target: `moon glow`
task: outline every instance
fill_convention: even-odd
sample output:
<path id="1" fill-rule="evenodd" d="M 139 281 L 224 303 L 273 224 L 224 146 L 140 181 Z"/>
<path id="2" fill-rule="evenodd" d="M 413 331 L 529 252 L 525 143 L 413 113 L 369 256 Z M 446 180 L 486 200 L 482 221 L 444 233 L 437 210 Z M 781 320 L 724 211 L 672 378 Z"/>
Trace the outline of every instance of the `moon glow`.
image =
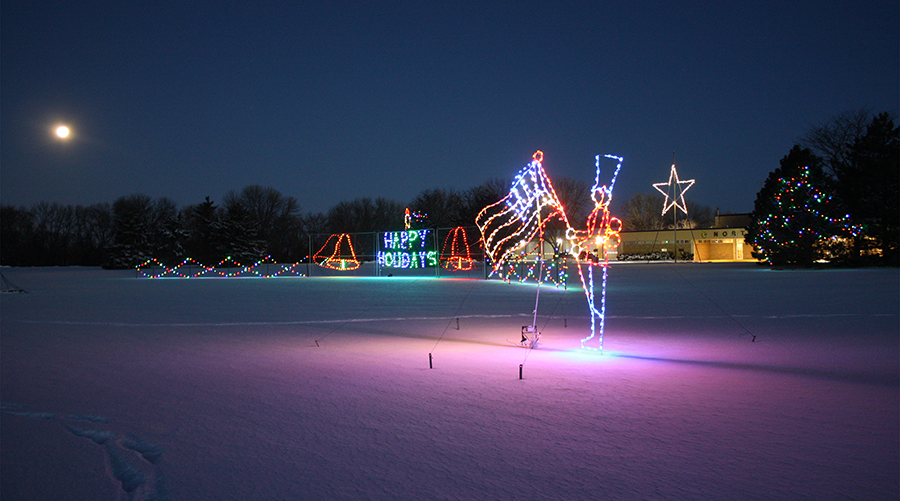
<path id="1" fill-rule="evenodd" d="M 70 132 L 69 128 L 66 126 L 59 126 L 56 130 L 56 135 L 60 138 L 67 138 Z"/>

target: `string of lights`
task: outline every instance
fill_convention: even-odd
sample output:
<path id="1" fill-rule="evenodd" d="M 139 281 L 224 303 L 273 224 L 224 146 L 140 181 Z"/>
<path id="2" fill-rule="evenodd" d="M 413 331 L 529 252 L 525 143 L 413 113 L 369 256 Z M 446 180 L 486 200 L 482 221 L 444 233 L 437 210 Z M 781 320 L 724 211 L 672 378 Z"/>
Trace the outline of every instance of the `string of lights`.
<path id="1" fill-rule="evenodd" d="M 155 258 L 149 259 L 136 267 L 137 271 L 146 278 L 206 278 L 221 277 L 225 278 L 238 277 L 251 277 L 270 278 L 282 276 L 302 277 L 306 275 L 298 271 L 302 263 L 275 263 L 269 255 L 267 257 L 249 266 L 244 266 L 229 257 L 212 266 L 204 265 L 191 258 L 186 258 L 176 266 L 168 267 Z"/>
<path id="2" fill-rule="evenodd" d="M 798 168 L 796 176 L 779 178 L 776 185 L 775 203 L 770 212 L 759 222 L 754 245 L 762 257 L 763 262 L 773 264 L 773 253 L 790 247 L 811 246 L 823 241 L 835 241 L 841 238 L 852 238 L 858 236 L 862 230 L 861 226 L 852 224 L 849 213 L 838 217 L 839 210 L 833 197 L 814 186 L 810 179 L 810 168 L 805 166 Z"/>
<path id="3" fill-rule="evenodd" d="M 508 268 L 514 263 L 516 254 L 526 255 L 524 251 L 550 220 L 562 220 L 566 227 L 566 240 L 569 246 L 568 252 L 574 257 L 592 319 L 590 335 L 581 340 L 582 348 L 602 351 L 605 322 L 605 299 L 609 250 L 618 248 L 622 223 L 619 219 L 611 216 L 609 210 L 613 189 L 623 161 L 622 157 L 607 155 L 603 157 L 617 162 L 609 185 L 600 185 L 600 154 L 595 157 L 595 182 L 590 192 L 594 207 L 588 218 L 585 230 L 575 230 L 570 223 L 563 206 L 542 166 L 543 152 L 537 151 L 533 156 L 533 160 L 517 174 L 509 193 L 499 201 L 484 208 L 475 220 L 482 234 L 486 252 L 493 264 L 493 273 L 509 279 L 512 275 Z M 600 308 L 595 307 L 593 272 L 595 265 L 603 268 L 602 278 Z M 542 267 L 535 276 L 535 267 L 529 267 L 527 272 L 515 274 L 521 279 L 543 276 Z M 587 343 L 595 337 L 599 337 L 599 347 L 590 347 Z M 543 262 L 542 256 L 535 260 L 535 265 Z M 558 277 L 564 272 L 558 269 L 554 276 Z M 536 253 L 543 253 L 540 244 Z M 599 318 L 599 333 L 595 320 Z"/>
<path id="4" fill-rule="evenodd" d="M 683 181 L 679 179 L 675 164 L 673 163 L 670 170 L 670 176 L 668 181 L 663 183 L 656 183 L 652 185 L 656 190 L 663 194 L 666 198 L 664 202 L 661 216 L 664 215 L 672 208 L 680 209 L 683 213 L 687 214 L 688 212 L 684 197 L 684 193 L 695 183 L 695 179 L 685 180 Z M 666 186 L 665 192 L 661 187 Z"/>
<path id="5" fill-rule="evenodd" d="M 426 214 L 412 211 L 407 207 L 405 210 L 404 218 L 404 222 L 405 230 L 410 230 L 413 222 L 421 223 L 429 216 Z"/>
<path id="6" fill-rule="evenodd" d="M 550 261 L 542 261 L 536 251 L 528 254 L 520 254 L 508 257 L 500 267 L 493 267 L 488 275 L 489 278 L 495 276 L 508 283 L 515 281 L 522 283 L 532 280 L 537 282 L 540 277 L 541 283 L 551 283 L 558 287 L 567 287 L 568 276 L 567 267 L 567 261 L 565 257 L 555 258 Z"/>
<path id="7" fill-rule="evenodd" d="M 445 240 L 443 246 L 440 261 L 443 268 L 452 271 L 467 271 L 472 269 L 474 265 L 474 261 L 471 256 L 471 251 L 467 239 L 466 233 L 463 227 L 459 226 L 450 231 Z"/>
<path id="8" fill-rule="evenodd" d="M 361 266 L 351 242 L 349 234 L 331 234 L 320 250 L 314 255 L 313 259 L 316 264 L 322 267 L 335 270 L 345 271 L 358 269 Z M 329 256 L 326 248 L 332 251 Z M 342 243 L 346 240 L 346 244 Z"/>

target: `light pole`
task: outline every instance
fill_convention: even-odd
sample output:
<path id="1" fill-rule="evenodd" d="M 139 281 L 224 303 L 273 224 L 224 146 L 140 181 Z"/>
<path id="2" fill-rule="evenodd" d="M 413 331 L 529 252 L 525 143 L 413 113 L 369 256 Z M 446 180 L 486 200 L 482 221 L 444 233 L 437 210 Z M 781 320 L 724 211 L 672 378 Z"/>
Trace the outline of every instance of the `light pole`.
<path id="1" fill-rule="evenodd" d="M 675 250 L 674 249 L 675 262 L 677 263 L 678 248 L 677 237 L 677 210 L 680 209 L 687 215 L 688 212 L 684 198 L 684 193 L 695 183 L 695 179 L 680 181 L 678 175 L 674 161 L 674 151 L 673 153 L 673 163 L 670 170 L 670 174 L 668 182 L 660 183 L 656 183 L 652 185 L 658 191 L 666 196 L 661 215 L 665 215 L 668 211 L 674 207 L 677 209 L 673 211 Z M 666 185 L 666 190 L 661 189 Z"/>

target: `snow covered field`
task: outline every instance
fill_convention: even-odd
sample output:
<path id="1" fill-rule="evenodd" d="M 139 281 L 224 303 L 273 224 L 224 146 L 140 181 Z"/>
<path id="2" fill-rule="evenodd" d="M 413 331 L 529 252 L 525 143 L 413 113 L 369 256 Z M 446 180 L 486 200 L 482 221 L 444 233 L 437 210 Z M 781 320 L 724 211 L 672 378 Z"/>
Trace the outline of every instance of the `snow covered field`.
<path id="1" fill-rule="evenodd" d="M 446 278 L 136 279 L 134 273 L 81 268 L 3 269 L 5 276 L 31 293 L 0 295 L 0 499 L 10 500 L 219 499 L 840 499 L 895 500 L 900 496 L 900 275 L 897 270 L 774 271 L 751 264 L 614 264 L 610 271 L 604 356 L 577 349 L 589 326 L 586 303 L 579 287 L 564 290 L 542 285 L 538 322 L 544 338 L 536 351 L 515 346 L 521 325 L 530 324 L 535 285 Z"/>

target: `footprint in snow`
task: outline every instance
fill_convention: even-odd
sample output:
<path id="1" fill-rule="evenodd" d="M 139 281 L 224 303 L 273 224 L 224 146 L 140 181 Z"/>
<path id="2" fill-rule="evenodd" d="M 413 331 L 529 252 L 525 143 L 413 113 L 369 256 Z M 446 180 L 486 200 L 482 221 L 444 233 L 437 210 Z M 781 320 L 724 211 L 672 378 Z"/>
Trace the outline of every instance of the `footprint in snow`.
<path id="1" fill-rule="evenodd" d="M 69 414 L 57 415 L 50 413 L 29 410 L 27 405 L 12 403 L 0 403 L 0 413 L 40 420 L 56 420 L 68 431 L 77 437 L 87 439 L 102 447 L 106 455 L 109 474 L 122 488 L 120 499 L 131 501 L 164 501 L 170 499 L 166 478 L 162 473 L 159 465 L 163 451 L 159 445 L 131 433 L 122 434 L 108 430 L 75 426 L 69 422 L 108 424 L 109 420 L 105 417 L 91 414 Z"/>

